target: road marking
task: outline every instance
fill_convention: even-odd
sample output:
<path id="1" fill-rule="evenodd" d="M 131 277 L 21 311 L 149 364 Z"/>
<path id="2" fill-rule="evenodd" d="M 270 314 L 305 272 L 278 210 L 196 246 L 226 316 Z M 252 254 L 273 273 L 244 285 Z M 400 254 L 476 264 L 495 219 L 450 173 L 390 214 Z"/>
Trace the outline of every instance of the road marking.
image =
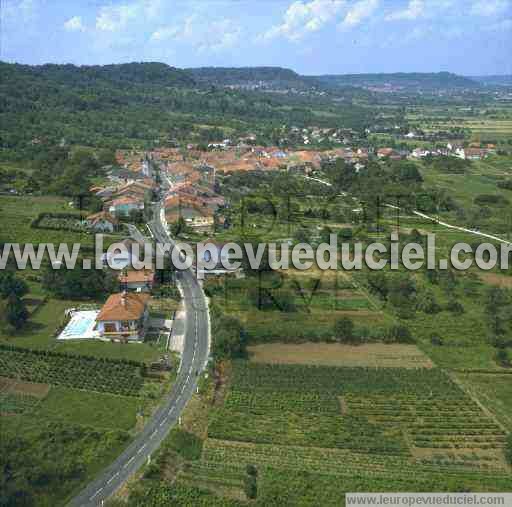
<path id="1" fill-rule="evenodd" d="M 133 456 L 125 463 L 126 464 L 122 467 L 125 468 L 134 460 L 134 456 Z"/>
<path id="2" fill-rule="evenodd" d="M 150 436 L 150 438 L 152 438 L 156 435 L 157 431 L 158 430 L 154 430 L 154 431 Z"/>
<path id="3" fill-rule="evenodd" d="M 99 488 L 90 498 L 90 500 L 93 500 L 103 489 L 103 487 Z"/>
<path id="4" fill-rule="evenodd" d="M 108 480 L 106 484 L 110 484 L 118 474 L 118 472 L 116 473 Z"/>
<path id="5" fill-rule="evenodd" d="M 161 427 L 165 424 L 166 420 L 165 418 L 160 424 L 159 426 Z"/>
<path id="6" fill-rule="evenodd" d="M 139 454 L 146 446 L 146 444 L 143 445 L 138 449 L 137 454 Z"/>

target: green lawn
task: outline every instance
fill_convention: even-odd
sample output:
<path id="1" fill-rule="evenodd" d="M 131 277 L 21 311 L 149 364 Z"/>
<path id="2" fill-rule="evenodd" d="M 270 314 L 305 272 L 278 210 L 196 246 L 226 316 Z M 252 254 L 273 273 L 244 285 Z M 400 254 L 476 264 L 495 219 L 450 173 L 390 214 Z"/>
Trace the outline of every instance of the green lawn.
<path id="1" fill-rule="evenodd" d="M 142 402 L 137 398 L 85 391 L 56 386 L 51 388 L 50 392 L 38 407 L 33 415 L 37 419 L 55 419 L 72 424 L 92 426 L 97 429 L 119 430 L 128 431 L 135 426 L 137 411 L 141 409 Z"/>
<path id="2" fill-rule="evenodd" d="M 21 243 L 56 243 L 80 243 L 89 247 L 94 245 L 94 235 L 86 232 L 76 232 L 61 230 L 50 230 L 30 227 L 31 223 L 40 213 L 76 213 L 77 210 L 69 205 L 70 199 L 56 196 L 10 196 L 0 195 L 0 213 L 2 217 L 2 227 L 0 231 L 0 242 Z M 118 241 L 119 236 L 111 235 L 104 237 L 104 245 L 106 246 L 115 240 Z"/>
<path id="3" fill-rule="evenodd" d="M 69 200 L 55 196 L 0 196 L 0 208 L 2 216 L 2 224 L 1 239 L 6 242 L 19 243 L 59 243 L 63 242 L 70 243 L 81 243 L 93 245 L 93 236 L 89 234 L 66 231 L 59 231 L 30 228 L 31 221 L 40 213 L 45 212 L 64 213 L 77 212 L 69 204 Z"/>

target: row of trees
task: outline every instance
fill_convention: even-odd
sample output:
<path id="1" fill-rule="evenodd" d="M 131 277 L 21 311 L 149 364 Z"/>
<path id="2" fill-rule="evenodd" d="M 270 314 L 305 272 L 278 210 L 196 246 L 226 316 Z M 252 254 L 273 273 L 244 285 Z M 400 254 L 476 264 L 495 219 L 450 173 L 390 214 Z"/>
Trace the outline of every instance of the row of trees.
<path id="1" fill-rule="evenodd" d="M 374 339 L 371 332 L 367 328 L 356 329 L 353 321 L 348 317 L 341 317 L 335 321 L 333 335 L 333 339 L 338 342 L 348 344 L 357 345 Z M 408 327 L 401 325 L 393 325 L 389 329 L 383 330 L 377 338 L 387 343 L 414 343 L 414 339 Z"/>

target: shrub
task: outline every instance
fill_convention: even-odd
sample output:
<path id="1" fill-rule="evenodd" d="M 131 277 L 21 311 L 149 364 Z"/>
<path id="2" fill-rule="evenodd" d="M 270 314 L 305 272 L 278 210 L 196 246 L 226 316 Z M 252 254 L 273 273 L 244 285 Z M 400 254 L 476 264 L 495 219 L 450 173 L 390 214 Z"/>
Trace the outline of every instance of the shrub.
<path id="1" fill-rule="evenodd" d="M 257 496 L 257 483 L 256 476 L 252 475 L 247 475 L 244 480 L 245 490 L 246 496 L 251 499 L 255 499 Z"/>
<path id="2" fill-rule="evenodd" d="M 441 307 L 436 300 L 434 294 L 429 290 L 420 300 L 418 304 L 418 309 L 428 314 L 435 314 L 441 312 Z"/>
<path id="3" fill-rule="evenodd" d="M 507 368 L 512 366 L 510 358 L 508 353 L 506 349 L 498 349 L 495 356 L 496 361 L 499 365 L 503 367 L 507 367 Z"/>
<path id="4" fill-rule="evenodd" d="M 169 447 L 172 449 L 184 459 L 190 461 L 196 460 L 200 459 L 202 451 L 202 441 L 200 438 L 193 434 L 175 427 L 169 436 Z"/>
<path id="5" fill-rule="evenodd" d="M 256 466 L 252 464 L 248 464 L 246 467 L 246 473 L 251 476 L 257 477 L 258 473 Z"/>
<path id="6" fill-rule="evenodd" d="M 401 325 L 397 325 L 392 327 L 391 327 L 387 335 L 387 340 L 385 340 L 389 342 L 406 343 L 414 343 L 414 339 L 408 327 Z"/>
<path id="7" fill-rule="evenodd" d="M 350 343 L 354 342 L 355 338 L 354 329 L 354 325 L 351 319 L 347 317 L 342 317 L 335 322 L 334 330 L 334 334 L 338 342 L 343 342 Z"/>
<path id="8" fill-rule="evenodd" d="M 474 200 L 475 204 L 482 206 L 482 205 L 499 206 L 507 206 L 511 203 L 504 197 L 500 195 L 492 194 L 481 194 L 476 196 Z"/>
<path id="9" fill-rule="evenodd" d="M 442 338 L 438 335 L 436 334 L 432 334 L 430 338 L 431 344 L 435 346 L 442 346 L 444 342 Z"/>
<path id="10" fill-rule="evenodd" d="M 505 456 L 508 463 L 512 465 L 512 433 L 508 435 L 505 448 Z"/>
<path id="11" fill-rule="evenodd" d="M 446 308 L 446 310 L 456 315 L 461 315 L 463 314 L 465 310 L 463 305 L 459 302 L 455 300 L 451 300 L 447 303 Z"/>
<path id="12" fill-rule="evenodd" d="M 512 180 L 504 180 L 506 181 L 501 181 L 497 183 L 498 188 L 509 190 L 512 190 Z"/>

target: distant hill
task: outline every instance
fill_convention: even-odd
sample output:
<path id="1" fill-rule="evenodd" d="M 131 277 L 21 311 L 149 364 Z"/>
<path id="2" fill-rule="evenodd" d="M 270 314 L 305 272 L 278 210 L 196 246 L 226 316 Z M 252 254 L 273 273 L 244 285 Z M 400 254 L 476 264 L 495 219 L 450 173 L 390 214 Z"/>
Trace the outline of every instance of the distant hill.
<path id="1" fill-rule="evenodd" d="M 512 86 L 512 75 L 492 75 L 490 76 L 470 76 L 470 79 L 482 84 L 490 86 Z"/>
<path id="2" fill-rule="evenodd" d="M 185 71 L 161 63 L 153 62 L 117 64 L 98 66 L 77 66 L 70 64 L 61 65 L 49 64 L 33 66 L 0 62 L 0 71 L 2 78 L 6 80 L 10 78 L 23 76 L 30 79 L 58 82 L 62 84 L 86 86 L 99 84 L 124 85 L 141 84 L 180 87 L 195 86 L 195 80 Z"/>
<path id="3" fill-rule="evenodd" d="M 437 73 L 405 73 L 375 74 L 358 74 L 330 75 L 312 76 L 315 80 L 328 87 L 353 86 L 375 89 L 404 89 L 409 91 L 420 90 L 463 89 L 473 89 L 478 88 L 480 84 L 469 78 L 451 73 L 447 72 L 441 72 Z"/>
<path id="4" fill-rule="evenodd" d="M 419 91 L 478 89 L 481 85 L 477 80 L 447 72 L 431 73 L 348 74 L 334 75 L 303 76 L 287 68 L 275 67 L 247 67 L 235 68 L 213 67 L 185 69 L 188 73 L 198 84 L 225 87 L 275 89 L 295 89 L 302 90 L 313 89 L 354 95 L 354 88 L 364 88 L 377 91 L 405 90 L 410 92 Z"/>
<path id="5" fill-rule="evenodd" d="M 204 84 L 218 86 L 273 88 L 290 88 L 303 89 L 320 85 L 314 79 L 307 77 L 301 76 L 292 70 L 286 68 L 276 67 L 242 67 L 238 68 L 218 67 L 203 67 L 186 69 L 190 76 L 199 83 Z"/>

